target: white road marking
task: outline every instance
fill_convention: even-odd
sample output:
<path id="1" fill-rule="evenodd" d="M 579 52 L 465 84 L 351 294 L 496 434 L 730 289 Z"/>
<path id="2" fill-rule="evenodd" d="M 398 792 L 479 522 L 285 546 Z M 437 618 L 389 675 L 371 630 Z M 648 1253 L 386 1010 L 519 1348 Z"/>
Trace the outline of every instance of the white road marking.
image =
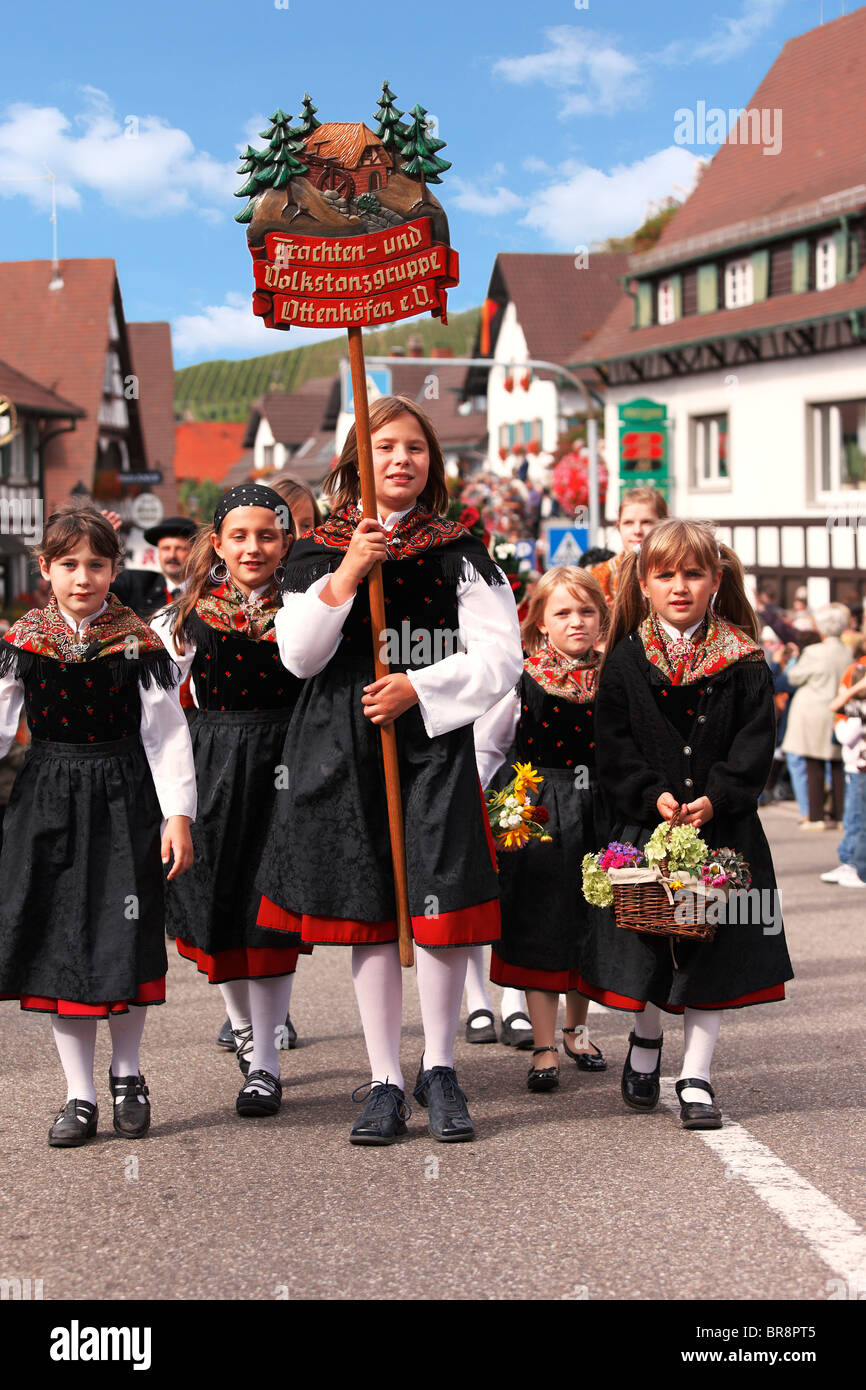
<path id="1" fill-rule="evenodd" d="M 727 1176 L 743 1179 L 761 1200 L 787 1225 L 805 1239 L 815 1253 L 838 1275 L 846 1280 L 854 1298 L 866 1291 L 866 1232 L 839 1206 L 783 1161 L 739 1123 L 725 1118 L 722 1129 L 692 1131 L 725 1163 Z M 675 1090 L 675 1078 L 661 1078 L 661 1101 L 666 1108 L 679 1116 L 679 1103 Z"/>

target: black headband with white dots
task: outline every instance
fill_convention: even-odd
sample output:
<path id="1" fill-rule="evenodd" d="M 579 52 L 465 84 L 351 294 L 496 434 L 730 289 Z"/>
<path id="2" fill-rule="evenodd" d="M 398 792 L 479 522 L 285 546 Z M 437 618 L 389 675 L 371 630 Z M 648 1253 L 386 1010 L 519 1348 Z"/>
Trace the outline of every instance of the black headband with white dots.
<path id="1" fill-rule="evenodd" d="M 223 496 L 214 513 L 213 524 L 214 533 L 218 532 L 227 514 L 235 508 L 246 506 L 262 507 L 276 512 L 279 518 L 286 514 L 291 525 L 291 513 L 287 502 L 274 490 L 264 485 L 253 483 L 244 483 L 231 489 Z"/>

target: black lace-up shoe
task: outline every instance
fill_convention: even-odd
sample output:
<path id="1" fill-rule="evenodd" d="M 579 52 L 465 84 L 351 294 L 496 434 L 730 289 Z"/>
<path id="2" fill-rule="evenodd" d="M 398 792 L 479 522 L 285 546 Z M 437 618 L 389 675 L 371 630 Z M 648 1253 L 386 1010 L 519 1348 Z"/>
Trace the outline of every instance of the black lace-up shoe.
<path id="1" fill-rule="evenodd" d="M 71 1099 L 58 1114 L 49 1132 L 48 1145 L 55 1147 L 79 1147 L 96 1134 L 98 1117 L 98 1105 L 83 1100 Z"/>
<path id="2" fill-rule="evenodd" d="M 361 1145 L 377 1145 L 381 1146 L 393 1144 L 398 1136 L 406 1132 L 406 1120 L 411 1116 L 411 1109 L 406 1102 L 404 1091 L 394 1084 L 371 1082 L 357 1088 L 352 1094 L 352 1100 L 356 1103 L 366 1102 L 361 1114 L 351 1127 L 349 1138 L 351 1143 Z"/>
<path id="3" fill-rule="evenodd" d="M 475 1132 L 467 1107 L 466 1096 L 458 1084 L 456 1072 L 453 1068 L 438 1066 L 425 1071 L 422 1060 L 413 1094 L 420 1104 L 428 1108 L 428 1128 L 431 1135 L 442 1142 L 456 1142 L 473 1140 Z"/>

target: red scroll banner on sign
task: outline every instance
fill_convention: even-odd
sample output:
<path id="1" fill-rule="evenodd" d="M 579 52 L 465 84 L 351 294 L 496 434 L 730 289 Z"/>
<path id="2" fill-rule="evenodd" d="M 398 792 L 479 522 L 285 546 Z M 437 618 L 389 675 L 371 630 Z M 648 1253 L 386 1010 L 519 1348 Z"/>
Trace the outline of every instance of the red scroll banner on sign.
<path id="1" fill-rule="evenodd" d="M 343 238 L 296 236 L 280 232 L 266 234 L 264 247 L 251 248 L 256 289 L 253 295 L 253 311 L 268 327 L 288 329 L 294 324 L 308 327 L 381 325 L 428 311 L 447 324 L 447 288 L 458 284 L 459 254 L 446 244 L 433 241 L 431 218 L 422 218 L 378 233 Z"/>

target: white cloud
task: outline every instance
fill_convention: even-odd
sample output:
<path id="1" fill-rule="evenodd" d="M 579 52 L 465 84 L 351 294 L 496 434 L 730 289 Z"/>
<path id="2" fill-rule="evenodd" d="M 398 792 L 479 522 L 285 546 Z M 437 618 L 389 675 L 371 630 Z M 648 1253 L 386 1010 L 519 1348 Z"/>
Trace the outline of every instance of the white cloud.
<path id="1" fill-rule="evenodd" d="M 515 211 L 525 206 L 526 200 L 509 189 L 500 185 L 493 187 L 491 178 L 482 178 L 476 183 L 470 183 L 458 177 L 451 177 L 450 182 L 450 203 L 465 211 L 483 216 L 501 216 Z M 494 174 L 504 172 L 501 164 L 494 167 Z"/>
<path id="2" fill-rule="evenodd" d="M 190 210 L 202 212 L 210 219 L 225 217 L 232 211 L 231 197 L 238 183 L 234 165 L 220 162 L 196 148 L 189 134 L 156 116 L 116 112 L 107 94 L 90 86 L 79 89 L 84 108 L 71 119 L 57 107 L 39 107 L 22 102 L 9 106 L 0 120 L 0 194 L 5 197 L 25 196 L 38 207 L 46 207 L 50 200 L 49 180 L 34 181 L 33 176 L 43 174 L 45 165 L 55 174 L 58 205 L 75 208 L 94 195 L 134 216 L 158 216 Z"/>
<path id="3" fill-rule="evenodd" d="M 546 29 L 543 34 L 549 46 L 545 51 L 516 58 L 502 58 L 495 63 L 494 70 L 508 81 L 521 85 L 541 83 L 561 92 L 560 117 L 578 114 L 598 114 L 611 115 L 624 108 L 637 105 L 644 100 L 646 84 L 640 61 L 617 47 L 615 38 L 590 29 L 560 25 Z"/>
<path id="4" fill-rule="evenodd" d="M 525 225 L 535 228 L 556 248 L 566 250 L 614 236 L 621 236 L 636 229 L 644 220 L 648 203 L 674 193 L 676 185 L 691 189 L 697 158 L 691 153 L 679 146 L 670 146 L 632 164 L 616 166 L 608 172 L 574 161 L 563 164 L 560 178 L 533 195 L 530 209 L 522 220 Z"/>
<path id="5" fill-rule="evenodd" d="M 234 356 L 239 350 L 254 353 L 271 353 L 334 337 L 334 329 L 320 330 L 304 329 L 288 332 L 267 328 L 259 317 L 253 315 L 250 296 L 235 292 L 228 292 L 223 305 L 208 305 L 198 313 L 177 316 L 172 325 L 172 343 L 176 357 L 188 360 L 217 356 L 229 349 Z"/>
<path id="6" fill-rule="evenodd" d="M 771 25 L 785 4 L 785 0 L 743 0 L 740 14 L 734 18 L 716 17 L 716 26 L 708 38 L 702 41 L 676 39 L 653 57 L 653 61 L 684 65 L 696 61 L 705 61 L 716 64 L 729 61 L 742 55 Z"/>

